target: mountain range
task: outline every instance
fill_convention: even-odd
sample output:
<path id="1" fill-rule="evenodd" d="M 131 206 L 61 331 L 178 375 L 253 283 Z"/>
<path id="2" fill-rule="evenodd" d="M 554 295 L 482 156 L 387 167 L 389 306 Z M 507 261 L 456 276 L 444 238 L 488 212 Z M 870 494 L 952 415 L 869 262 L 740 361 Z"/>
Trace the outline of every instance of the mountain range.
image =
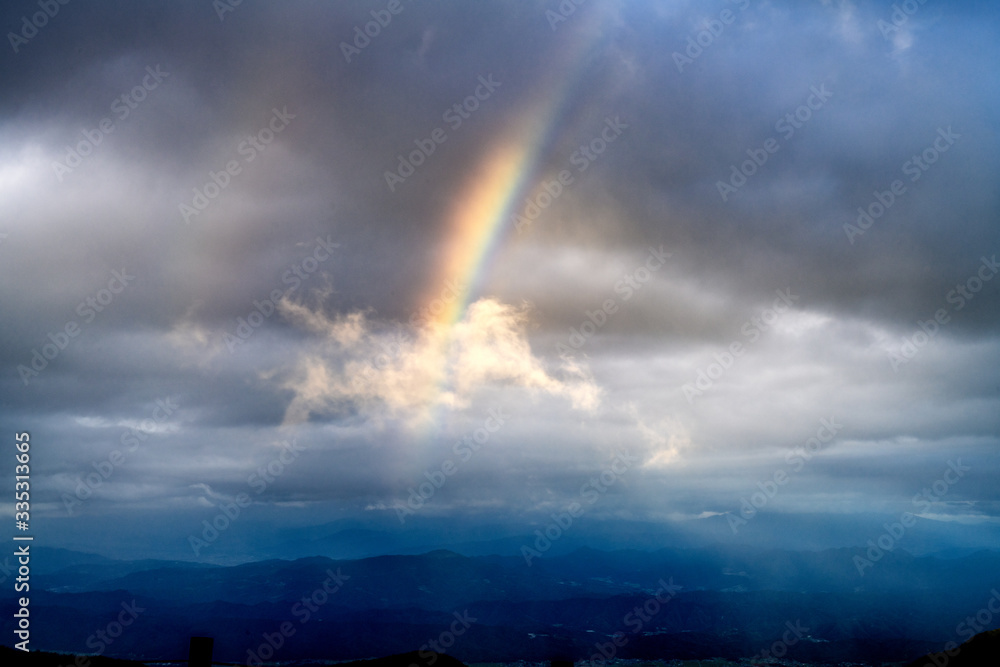
<path id="1" fill-rule="evenodd" d="M 987 608 L 1000 586 L 1000 552 L 986 550 L 955 558 L 914 556 L 897 548 L 860 572 L 854 559 L 867 557 L 863 548 L 810 551 L 759 550 L 746 547 L 603 551 L 589 548 L 533 560 L 515 556 L 466 556 L 444 549 L 417 555 L 385 555 L 356 559 L 336 559 L 320 556 L 290 560 L 273 559 L 228 566 L 157 560 L 119 561 L 92 554 L 39 547 L 34 554 L 31 586 L 32 648 L 142 660 L 173 660 L 185 658 L 189 636 L 214 636 L 216 660 L 244 664 L 313 660 L 359 660 L 418 650 L 443 652 L 466 663 L 622 658 L 627 659 L 787 657 L 805 662 L 884 661 L 905 662 L 967 640 L 978 630 L 962 623 Z M 3 637 L 13 637 L 12 614 L 3 614 Z M 13 593 L 5 591 L 0 601 L 14 608 Z"/>

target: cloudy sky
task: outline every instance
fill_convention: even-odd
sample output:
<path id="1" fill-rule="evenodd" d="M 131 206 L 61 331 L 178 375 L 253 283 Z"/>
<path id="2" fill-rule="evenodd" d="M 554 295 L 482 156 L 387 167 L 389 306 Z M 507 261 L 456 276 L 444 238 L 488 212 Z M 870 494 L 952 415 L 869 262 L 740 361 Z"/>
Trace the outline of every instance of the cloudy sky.
<path id="1" fill-rule="evenodd" d="M 226 508 L 243 507 L 228 532 L 271 537 L 280 526 L 509 526 L 528 535 L 558 513 L 575 511 L 581 524 L 647 523 L 651 530 L 714 524 L 750 532 L 759 518 L 898 516 L 909 511 L 966 537 L 964 544 L 989 544 L 1000 524 L 1000 391 L 998 62 L 1000 10 L 988 2 L 733 1 L 327 2 L 242 3 L 53 3 L 5 3 L 6 52 L 0 61 L 0 421 L 6 434 L 31 433 L 32 529 L 49 546 L 210 559 L 228 535 L 198 553 L 188 539 Z M 859 528 L 842 541 L 858 545 L 875 536 Z M 12 481 L 13 455 L 0 468 Z"/>

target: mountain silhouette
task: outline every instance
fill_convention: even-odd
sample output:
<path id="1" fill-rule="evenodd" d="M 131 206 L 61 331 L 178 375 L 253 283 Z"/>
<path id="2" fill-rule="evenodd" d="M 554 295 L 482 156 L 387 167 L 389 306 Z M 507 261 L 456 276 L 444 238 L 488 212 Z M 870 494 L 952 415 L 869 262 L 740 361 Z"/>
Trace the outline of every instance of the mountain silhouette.
<path id="1" fill-rule="evenodd" d="M 788 658 L 804 662 L 904 662 L 940 649 L 954 636 L 956 619 L 983 605 L 982 593 L 1000 586 L 1000 552 L 979 551 L 956 558 L 918 557 L 896 549 L 861 576 L 852 562 L 860 548 L 804 552 L 714 547 L 710 548 L 602 551 L 590 548 L 537 559 L 529 567 L 521 557 L 469 556 L 441 549 L 420 555 L 386 555 L 350 560 L 314 556 L 290 561 L 275 559 L 225 566 L 165 561 L 109 561 L 63 551 L 32 582 L 32 646 L 65 654 L 94 652 L 93 646 L 108 641 L 103 654 L 148 661 L 181 659 L 192 636 L 214 637 L 214 660 L 242 664 L 255 655 L 274 654 L 274 662 L 348 661 L 400 655 L 422 648 L 444 651 L 465 663 L 593 659 L 613 650 L 617 660 L 747 658 L 780 646 L 791 625 L 805 628 L 788 649 Z M 136 621 L 112 641 L 92 638 L 127 608 L 136 610 Z M 15 617 L 0 617 L 2 636 L 13 637 Z M 0 604 L 15 606 L 13 591 L 0 591 Z M 322 586 L 334 577 L 343 578 L 336 591 L 327 593 Z M 678 588 L 668 601 L 655 598 L 667 585 Z M 622 645 L 609 644 L 615 636 L 627 639 Z"/>
<path id="2" fill-rule="evenodd" d="M 928 665 L 935 665 L 951 667 L 983 667 L 1000 665 L 1000 629 L 977 634 L 961 645 L 953 656 L 945 652 L 935 653 L 930 653 L 910 663 L 905 667 L 924 667 Z"/>

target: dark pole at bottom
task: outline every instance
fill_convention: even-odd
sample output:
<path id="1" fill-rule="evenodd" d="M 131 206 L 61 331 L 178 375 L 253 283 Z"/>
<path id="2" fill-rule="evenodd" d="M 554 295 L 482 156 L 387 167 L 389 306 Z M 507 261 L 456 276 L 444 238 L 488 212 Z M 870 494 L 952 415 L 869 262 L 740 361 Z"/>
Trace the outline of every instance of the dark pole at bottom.
<path id="1" fill-rule="evenodd" d="M 188 665 L 191 667 L 211 667 L 212 663 L 213 646 L 214 640 L 210 637 L 191 637 L 190 640 Z"/>

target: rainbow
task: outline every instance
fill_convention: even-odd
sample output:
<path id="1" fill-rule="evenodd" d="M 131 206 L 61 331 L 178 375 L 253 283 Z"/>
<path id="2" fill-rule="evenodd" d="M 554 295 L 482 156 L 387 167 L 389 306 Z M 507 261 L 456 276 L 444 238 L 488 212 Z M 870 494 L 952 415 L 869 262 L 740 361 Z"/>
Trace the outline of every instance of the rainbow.
<path id="1" fill-rule="evenodd" d="M 442 285 L 449 281 L 460 286 L 461 292 L 436 318 L 439 324 L 450 327 L 460 321 L 474 299 L 479 296 L 484 279 L 501 240 L 513 225 L 508 225 L 515 207 L 529 194 L 528 187 L 536 183 L 539 161 L 545 157 L 558 135 L 564 120 L 576 107 L 574 103 L 582 83 L 586 67 L 608 39 L 600 27 L 599 12 L 593 11 L 581 29 L 567 37 L 570 42 L 553 66 L 550 76 L 541 87 L 546 91 L 539 102 L 523 115 L 519 123 L 492 142 L 480 163 L 468 179 L 448 216 L 445 259 L 430 284 L 429 293 L 440 293 Z"/>
<path id="2" fill-rule="evenodd" d="M 584 81 L 584 74 L 593 57 L 601 51 L 608 38 L 608 32 L 603 30 L 599 11 L 592 11 L 576 18 L 581 23 L 572 30 L 565 26 L 559 56 L 550 63 L 549 75 L 540 87 L 544 92 L 518 122 L 490 143 L 478 165 L 467 179 L 446 218 L 445 252 L 438 271 L 430 281 L 424 303 L 429 303 L 445 284 L 456 285 L 460 293 L 435 315 L 431 327 L 442 355 L 446 355 L 450 339 L 449 332 L 462 320 L 471 304 L 482 295 L 482 287 L 501 242 L 513 227 L 510 222 L 513 211 L 537 184 L 540 162 L 548 153 L 568 117 L 579 109 L 575 102 Z M 449 384 L 443 356 L 441 370 L 429 399 L 431 409 L 441 406 L 440 399 Z"/>
<path id="3" fill-rule="evenodd" d="M 479 295 L 485 275 L 505 233 L 512 209 L 528 185 L 534 173 L 541 131 L 535 129 L 520 136 L 503 137 L 488 151 L 486 157 L 472 174 L 448 217 L 445 253 L 437 274 L 432 280 L 433 291 L 439 291 L 442 284 L 450 283 L 458 286 L 459 293 L 437 317 L 438 324 L 450 328 L 459 322 L 474 299 Z"/>

